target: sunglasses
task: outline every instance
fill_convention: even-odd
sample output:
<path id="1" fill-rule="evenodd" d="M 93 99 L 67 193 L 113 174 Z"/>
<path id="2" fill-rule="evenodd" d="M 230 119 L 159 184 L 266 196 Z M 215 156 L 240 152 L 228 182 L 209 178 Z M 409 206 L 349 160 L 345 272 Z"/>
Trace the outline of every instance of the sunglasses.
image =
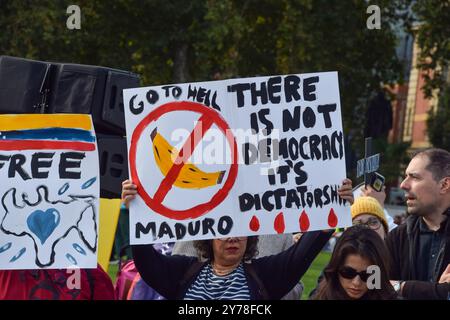
<path id="1" fill-rule="evenodd" d="M 224 241 L 230 241 L 232 240 L 243 241 L 247 239 L 247 237 L 229 237 L 225 238 L 219 238 L 215 240 Z"/>
<path id="2" fill-rule="evenodd" d="M 341 276 L 346 279 L 353 279 L 358 275 L 363 282 L 365 282 L 367 281 L 370 274 L 365 271 L 363 271 L 359 272 L 352 268 L 353 267 L 344 266 L 338 271 Z"/>

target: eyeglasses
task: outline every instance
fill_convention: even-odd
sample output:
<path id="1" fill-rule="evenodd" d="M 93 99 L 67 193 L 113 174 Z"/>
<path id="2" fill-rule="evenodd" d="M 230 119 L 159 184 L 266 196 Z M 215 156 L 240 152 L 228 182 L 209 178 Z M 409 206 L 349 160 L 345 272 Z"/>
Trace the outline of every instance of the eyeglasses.
<path id="1" fill-rule="evenodd" d="M 352 267 L 344 266 L 338 271 L 341 276 L 346 279 L 353 279 L 358 275 L 363 282 L 365 282 L 367 281 L 370 274 L 365 271 L 358 272 L 354 269 Z"/>
<path id="2" fill-rule="evenodd" d="M 231 240 L 243 241 L 247 239 L 247 237 L 228 237 L 226 238 L 219 238 L 216 240 L 223 241 L 233 241 Z"/>
<path id="3" fill-rule="evenodd" d="M 367 222 L 364 222 L 360 220 L 355 220 L 353 221 L 353 225 L 365 225 L 369 227 L 369 228 L 373 230 L 377 230 L 380 228 L 381 224 L 380 220 L 378 218 L 374 217 L 368 219 Z"/>

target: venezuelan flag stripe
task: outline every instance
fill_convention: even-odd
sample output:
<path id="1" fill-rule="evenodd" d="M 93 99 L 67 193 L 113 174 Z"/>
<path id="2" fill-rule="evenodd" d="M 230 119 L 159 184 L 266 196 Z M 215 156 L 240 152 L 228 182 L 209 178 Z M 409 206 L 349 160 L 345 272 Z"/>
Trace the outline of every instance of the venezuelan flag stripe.
<path id="1" fill-rule="evenodd" d="M 95 151 L 95 143 L 90 143 L 74 141 L 61 141 L 39 140 L 0 140 L 0 150 L 9 151 L 35 150 L 65 150 L 88 151 Z"/>
<path id="2" fill-rule="evenodd" d="M 65 128 L 74 128 L 86 130 L 91 130 L 93 129 L 91 120 L 89 115 L 79 114 L 9 114 L 0 116 L 0 130 L 2 131 L 25 130 L 32 129 L 53 128 L 58 127 Z"/>
<path id="3" fill-rule="evenodd" d="M 90 131 L 83 130 L 79 129 L 63 128 L 50 128 L 46 129 L 19 130 L 5 131 L 0 131 L 0 140 L 37 140 L 41 139 L 46 140 L 55 140 L 72 141 L 95 142 L 95 138 Z"/>

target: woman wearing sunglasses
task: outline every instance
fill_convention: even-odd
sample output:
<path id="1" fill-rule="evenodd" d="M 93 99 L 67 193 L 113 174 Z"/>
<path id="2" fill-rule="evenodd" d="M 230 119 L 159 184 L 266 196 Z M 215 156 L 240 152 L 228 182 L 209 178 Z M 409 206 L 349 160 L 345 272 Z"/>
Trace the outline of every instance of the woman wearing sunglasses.
<path id="1" fill-rule="evenodd" d="M 178 255 L 166 256 L 160 254 L 150 245 L 136 245 L 132 246 L 135 264 L 143 280 L 167 299 L 206 300 L 247 300 L 280 299 L 295 286 L 331 236 L 333 230 L 328 231 L 315 231 L 305 233 L 299 241 L 288 249 L 278 254 L 254 259 L 258 237 L 234 237 L 219 239 L 195 241 L 195 245 L 199 254 L 203 259 Z M 136 186 L 127 180 L 122 185 L 122 198 L 126 204 L 136 196 Z M 341 198 L 353 203 L 351 180 L 345 179 L 338 193 Z"/>
<path id="2" fill-rule="evenodd" d="M 388 252 L 384 242 L 376 232 L 365 225 L 357 225 L 346 229 L 337 242 L 330 261 L 324 272 L 324 276 L 313 298 L 317 300 L 378 300 L 395 299 L 396 295 L 395 291 L 389 281 L 388 274 Z M 377 266 L 373 269 L 368 267 L 371 266 Z M 369 282 L 375 285 L 368 285 Z"/>

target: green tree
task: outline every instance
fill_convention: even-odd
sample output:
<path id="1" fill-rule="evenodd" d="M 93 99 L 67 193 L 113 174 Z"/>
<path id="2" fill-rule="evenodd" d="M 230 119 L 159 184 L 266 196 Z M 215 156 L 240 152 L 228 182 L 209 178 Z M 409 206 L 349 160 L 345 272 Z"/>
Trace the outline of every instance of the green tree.
<path id="1" fill-rule="evenodd" d="M 414 2 L 412 9 L 413 16 L 410 18 L 409 25 L 411 32 L 416 33 L 416 40 L 420 49 L 420 53 L 418 63 L 418 67 L 422 69 L 425 79 L 425 85 L 423 89 L 426 96 L 431 97 L 434 89 L 444 89 L 448 84 L 446 77 L 450 61 L 450 2 L 438 0 L 422 0 Z"/>
<path id="2" fill-rule="evenodd" d="M 73 1 L 55 0 L 5 0 L 0 2 L 0 53 L 36 59 L 100 65 L 135 71 L 141 75 L 145 85 L 190 81 L 203 81 L 236 77 L 336 70 L 339 74 L 342 112 L 345 132 L 352 132 L 355 144 L 362 145 L 365 121 L 364 116 L 369 97 L 384 84 L 395 83 L 401 80 L 401 65 L 395 54 L 396 38 L 394 29 L 402 11 L 404 0 L 381 0 L 376 3 L 381 9 L 381 30 L 369 30 L 366 26 L 368 1 L 310 0 L 173 0 L 169 1 L 161 0 L 138 1 L 128 0 L 105 1 L 97 0 L 77 0 L 82 12 L 81 30 L 67 30 L 65 22 L 67 18 L 66 9 Z"/>
<path id="3" fill-rule="evenodd" d="M 401 65 L 395 54 L 396 38 L 394 30 L 405 6 L 401 1 L 382 1 L 378 3 L 382 10 L 382 30 L 370 30 L 365 27 L 368 16 L 366 10 L 369 3 L 362 1 L 310 1 L 306 0 L 288 1 L 243 1 L 223 0 L 218 6 L 216 1 L 209 1 L 207 20 L 211 26 L 208 37 L 213 40 L 202 51 L 209 51 L 210 69 L 225 77 L 262 75 L 337 70 L 339 74 L 342 112 L 345 132 L 351 133 L 353 146 L 363 146 L 364 130 L 366 120 L 365 115 L 369 99 L 382 85 L 401 81 Z"/>

